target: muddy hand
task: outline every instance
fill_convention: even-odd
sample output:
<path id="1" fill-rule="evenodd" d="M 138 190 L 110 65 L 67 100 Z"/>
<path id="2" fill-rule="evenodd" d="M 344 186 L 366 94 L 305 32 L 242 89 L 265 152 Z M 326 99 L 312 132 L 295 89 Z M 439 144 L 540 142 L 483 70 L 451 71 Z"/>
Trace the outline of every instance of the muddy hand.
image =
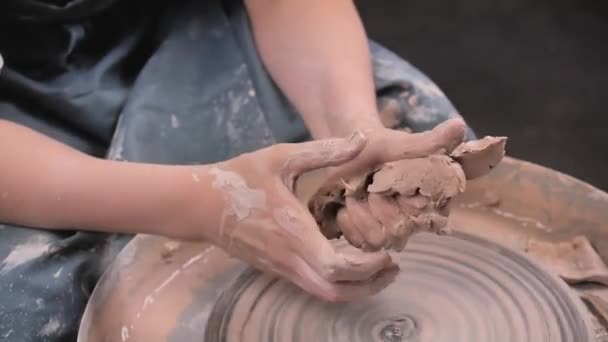
<path id="1" fill-rule="evenodd" d="M 395 194 L 388 196 L 373 193 L 365 196 L 360 196 L 357 192 L 366 186 L 365 176 L 392 162 L 401 160 L 448 154 L 463 142 L 465 131 L 465 123 L 459 119 L 453 119 L 440 124 L 431 131 L 414 134 L 387 129 L 383 129 L 366 133 L 369 142 L 363 152 L 351 161 L 339 167 L 333 168 L 327 184 L 342 183 L 347 191 L 342 208 L 337 211 L 333 229 L 342 233 L 351 244 L 367 251 L 375 251 L 381 249 L 401 250 L 412 233 L 418 230 L 441 230 L 446 226 L 449 203 L 434 203 L 425 197 L 414 194 Z M 335 236 L 335 232 L 323 231 L 329 237 Z M 317 222 L 324 218 L 316 216 Z"/>
<path id="2" fill-rule="evenodd" d="M 316 169 L 342 165 L 359 155 L 367 143 L 363 134 L 356 133 L 347 139 L 322 140 L 298 144 L 280 144 L 252 153 L 243 155 L 218 165 L 210 171 L 215 177 L 214 186 L 225 200 L 217 231 L 208 238 L 232 255 L 245 261 L 259 269 L 287 279 L 313 295 L 328 301 L 343 301 L 371 295 L 380 291 L 393 280 L 397 269 L 387 252 L 365 253 L 357 249 L 348 253 L 336 250 L 321 233 L 315 221 L 308 211 L 293 194 L 294 183 L 300 174 Z"/>
<path id="3" fill-rule="evenodd" d="M 398 160 L 424 157 L 435 154 L 448 154 L 462 143 L 464 139 L 466 126 L 462 119 L 451 119 L 438 125 L 432 130 L 419 133 L 409 133 L 386 128 L 376 129 L 364 132 L 368 142 L 364 150 L 353 160 L 331 170 L 329 178 L 336 180 L 341 178 L 346 179 L 352 176 L 360 174 L 364 171 L 377 168 L 382 164 Z"/>

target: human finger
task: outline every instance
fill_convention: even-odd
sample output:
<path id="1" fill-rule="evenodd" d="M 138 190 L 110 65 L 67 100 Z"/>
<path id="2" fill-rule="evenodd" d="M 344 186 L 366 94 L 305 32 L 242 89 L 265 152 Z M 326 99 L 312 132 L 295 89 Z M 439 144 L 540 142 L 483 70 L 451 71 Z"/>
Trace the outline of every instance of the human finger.
<path id="1" fill-rule="evenodd" d="M 347 209 L 341 208 L 338 212 L 336 218 L 336 222 L 339 229 L 342 233 L 346 240 L 352 245 L 358 248 L 362 248 L 365 242 L 365 240 L 361 233 L 357 229 L 350 216 Z"/>
<path id="2" fill-rule="evenodd" d="M 341 138 L 320 140 L 296 144 L 287 144 L 288 151 L 285 157 L 281 162 L 281 170 L 284 177 L 285 184 L 292 190 L 294 185 L 295 179 L 301 174 L 314 170 L 327 167 L 339 166 L 355 158 L 363 149 L 366 143 L 366 138 L 361 132 L 356 132 L 347 138 Z"/>
<path id="3" fill-rule="evenodd" d="M 345 199 L 345 208 L 348 212 L 352 222 L 355 227 L 364 238 L 365 242 L 363 246 L 366 251 L 375 251 L 384 246 L 386 239 L 384 228 L 382 225 L 372 214 L 367 203 L 357 199 L 352 196 L 347 196 Z"/>
<path id="4" fill-rule="evenodd" d="M 391 248 L 394 239 L 398 239 L 400 233 L 399 228 L 403 223 L 405 216 L 401 211 L 398 204 L 395 199 L 389 196 L 374 193 L 370 193 L 368 197 L 368 202 L 371 213 L 382 225 L 385 229 L 386 238 L 384 248 Z"/>
<path id="5" fill-rule="evenodd" d="M 376 294 L 385 288 L 393 282 L 399 270 L 398 266 L 393 264 L 389 267 L 384 269 L 368 279 L 361 281 L 332 282 L 326 279 L 322 274 L 318 272 L 306 262 L 301 260 L 296 266 L 298 271 L 287 273 L 285 277 L 307 292 L 322 300 L 329 302 L 339 302 L 350 301 L 370 296 Z"/>
<path id="6" fill-rule="evenodd" d="M 384 163 L 398 160 L 425 157 L 434 154 L 448 154 L 464 141 L 466 125 L 462 119 L 456 118 L 444 122 L 429 131 L 414 134 L 404 133 L 400 132 L 394 136 L 385 138 L 392 140 L 382 145 L 390 144 L 391 148 L 384 148 L 380 153 L 379 162 Z"/>

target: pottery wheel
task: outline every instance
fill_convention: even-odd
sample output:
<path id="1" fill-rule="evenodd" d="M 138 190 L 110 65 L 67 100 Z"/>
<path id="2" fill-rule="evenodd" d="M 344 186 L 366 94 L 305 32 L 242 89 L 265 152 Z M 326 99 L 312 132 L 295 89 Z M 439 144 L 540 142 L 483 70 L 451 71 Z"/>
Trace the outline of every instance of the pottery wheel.
<path id="1" fill-rule="evenodd" d="M 79 341 L 156 341 L 381 341 L 392 342 L 401 341 L 466 342 L 475 341 L 566 342 L 591 341 L 591 335 L 582 304 L 565 284 L 540 268 L 523 255 L 477 237 L 457 233 L 453 236 L 439 236 L 424 234 L 414 236 L 405 251 L 393 256 L 402 268 L 394 283 L 378 295 L 355 302 L 335 304 L 321 302 L 288 283 L 260 273 L 227 256 L 220 250 L 209 245 L 180 244 L 156 237 L 139 236 L 127 246 L 95 292 L 83 320 Z"/>

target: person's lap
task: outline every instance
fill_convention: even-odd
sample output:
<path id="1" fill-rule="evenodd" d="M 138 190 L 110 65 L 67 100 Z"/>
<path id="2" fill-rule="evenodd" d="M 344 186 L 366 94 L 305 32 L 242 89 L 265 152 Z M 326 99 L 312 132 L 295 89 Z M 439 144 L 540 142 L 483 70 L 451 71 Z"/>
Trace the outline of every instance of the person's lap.
<path id="1" fill-rule="evenodd" d="M 244 10 L 239 1 L 183 1 L 170 6 L 158 31 L 164 34 L 137 75 L 133 84 L 118 88 L 128 90 L 125 103 L 103 108 L 114 108 L 120 113 L 107 153 L 107 158 L 127 161 L 178 164 L 212 163 L 279 142 L 296 142 L 308 139 L 308 134 L 302 120 L 276 88 L 264 70 L 255 49 Z M 104 269 L 130 237 L 126 236 L 81 232 L 52 232 L 5 225 L 0 225 L 0 340 L 19 341 L 74 339 L 88 297 Z M 398 122 L 416 131 L 428 129 L 442 121 L 458 115 L 451 104 L 433 83 L 415 68 L 375 43 L 370 43 L 379 99 L 391 98 L 399 109 Z M 88 152 L 94 151 L 100 139 L 93 139 L 96 144 L 79 144 L 83 131 L 65 132 L 44 120 L 44 115 L 33 114 L 22 108 L 18 113 L 9 114 L 8 108 L 15 108 L 9 100 L 0 99 L 0 117 L 23 121 L 52 135 Z M 107 92 L 91 93 L 93 103 L 109 97 Z M 99 125 L 107 125 L 107 120 L 98 120 Z M 0 76 L 0 90 L 6 84 Z M 115 102 L 120 95 L 109 98 Z"/>

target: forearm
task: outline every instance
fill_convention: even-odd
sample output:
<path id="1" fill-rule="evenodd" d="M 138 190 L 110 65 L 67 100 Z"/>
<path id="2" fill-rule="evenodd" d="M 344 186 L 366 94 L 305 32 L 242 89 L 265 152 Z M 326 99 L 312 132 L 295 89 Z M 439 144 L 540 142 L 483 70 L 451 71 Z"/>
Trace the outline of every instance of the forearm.
<path id="1" fill-rule="evenodd" d="M 301 114 L 313 137 L 318 139 L 333 136 L 344 135 L 356 129 L 364 129 L 382 127 L 377 111 L 370 57 L 366 36 L 354 4 L 349 0 L 247 0 L 246 4 L 252 21 L 256 43 L 266 67 L 275 81 Z"/>
<path id="2" fill-rule="evenodd" d="M 204 167 L 154 165 L 111 161 L 90 157 L 28 129 L 5 121 L 0 122 L 0 222 L 12 223 L 51 229 L 77 229 L 114 232 L 158 234 L 176 237 L 191 236 L 192 225 L 181 221 L 191 212 L 193 203 L 200 203 L 200 194 L 209 186 Z"/>

